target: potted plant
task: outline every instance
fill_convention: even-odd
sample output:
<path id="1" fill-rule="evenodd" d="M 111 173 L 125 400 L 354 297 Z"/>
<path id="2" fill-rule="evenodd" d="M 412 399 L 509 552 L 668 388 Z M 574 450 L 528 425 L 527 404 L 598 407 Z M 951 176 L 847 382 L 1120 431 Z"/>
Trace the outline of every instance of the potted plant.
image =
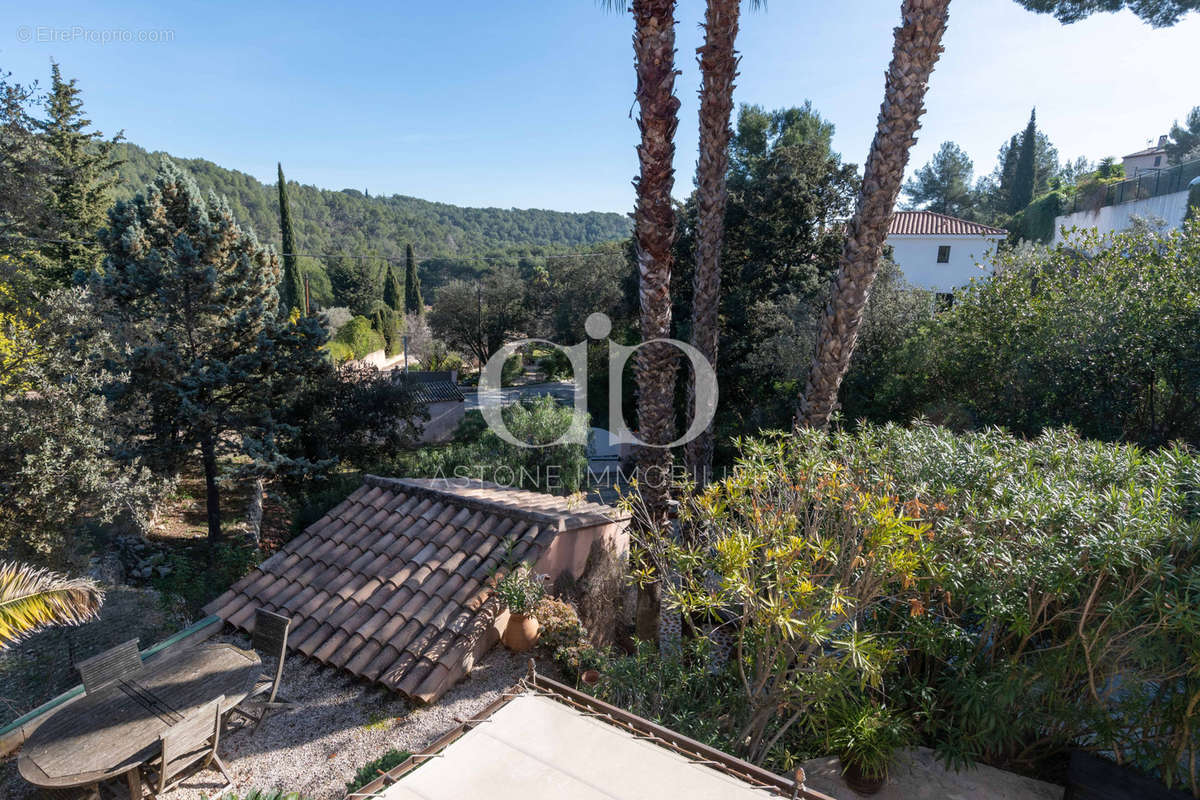
<path id="1" fill-rule="evenodd" d="M 507 624 L 501 636 L 502 643 L 511 650 L 521 653 L 530 649 L 537 643 L 539 625 L 533 612 L 545 594 L 541 576 L 534 575 L 524 566 L 512 570 L 498 582 L 495 591 L 510 613 Z"/>
<path id="2" fill-rule="evenodd" d="M 878 792 L 886 783 L 891 762 L 895 753 L 910 741 L 911 730 L 906 720 L 883 706 L 868 701 L 863 703 L 845 705 L 835 716 L 836 722 L 830 736 L 830 742 L 840 758 L 843 777 L 848 787 L 860 794 L 869 795 Z"/>

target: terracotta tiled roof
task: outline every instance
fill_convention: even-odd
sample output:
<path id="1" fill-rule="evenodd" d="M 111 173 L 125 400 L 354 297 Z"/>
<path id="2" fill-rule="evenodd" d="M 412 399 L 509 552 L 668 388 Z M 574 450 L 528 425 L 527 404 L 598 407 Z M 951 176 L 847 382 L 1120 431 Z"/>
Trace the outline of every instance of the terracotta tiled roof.
<path id="1" fill-rule="evenodd" d="M 500 610 L 488 580 L 507 563 L 533 563 L 560 532 L 606 523 L 623 517 L 604 505 L 570 502 L 565 498 L 502 487 L 478 481 L 395 479 L 365 476 L 362 487 L 206 607 L 206 613 L 217 615 L 234 626 L 248 631 L 259 606 L 291 617 L 289 646 L 292 650 L 399 691 L 422 702 L 432 702 L 468 671 L 473 660 L 495 641 L 486 641 Z"/>
<path id="2" fill-rule="evenodd" d="M 899 211 L 895 213 L 889 229 L 889 235 L 950 235 L 1007 236 L 1009 231 L 929 211 Z"/>

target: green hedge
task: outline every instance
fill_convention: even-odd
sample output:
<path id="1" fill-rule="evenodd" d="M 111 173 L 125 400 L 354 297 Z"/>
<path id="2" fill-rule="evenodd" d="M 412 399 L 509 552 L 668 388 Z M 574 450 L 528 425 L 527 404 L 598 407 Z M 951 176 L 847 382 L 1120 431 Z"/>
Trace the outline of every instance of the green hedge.
<path id="1" fill-rule="evenodd" d="M 1008 224 L 1008 228 L 1016 237 L 1030 241 L 1048 243 L 1053 239 L 1055 231 L 1055 219 L 1063 214 L 1067 203 L 1067 196 L 1062 191 L 1053 191 L 1034 199 L 1023 211 L 1017 213 Z"/>
<path id="2" fill-rule="evenodd" d="M 355 316 L 339 329 L 327 347 L 335 361 L 340 362 L 351 359 L 360 359 L 373 352 L 384 349 L 385 345 L 383 335 L 373 328 L 371 320 L 362 316 Z"/>
<path id="3" fill-rule="evenodd" d="M 885 352 L 875 384 L 856 383 L 853 388 L 873 399 L 878 421 L 911 419 L 919 414 L 964 427 L 999 425 L 1029 437 L 1048 427 L 1072 426 L 1086 437 L 1110 441 L 1130 441 L 1157 447 L 1176 439 L 1200 446 L 1200 337 L 1197 333 L 1200 303 L 1200 225 L 1166 235 L 1143 231 L 1102 238 L 1090 232 L 1075 234 L 1056 249 L 1021 247 L 1005 251 L 997 264 L 997 275 L 956 295 L 952 309 L 938 314 L 901 345 Z"/>

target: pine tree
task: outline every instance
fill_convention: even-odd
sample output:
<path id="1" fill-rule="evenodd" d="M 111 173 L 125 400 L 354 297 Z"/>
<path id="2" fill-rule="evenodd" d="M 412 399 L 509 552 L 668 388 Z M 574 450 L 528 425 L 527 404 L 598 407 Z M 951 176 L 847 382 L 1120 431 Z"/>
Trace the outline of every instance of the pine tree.
<path id="1" fill-rule="evenodd" d="M 395 312 L 402 314 L 405 310 L 405 293 L 395 274 L 390 261 L 387 266 L 384 281 L 383 300 L 386 305 Z"/>
<path id="2" fill-rule="evenodd" d="M 973 163 L 966 153 L 953 142 L 944 142 L 938 152 L 928 164 L 918 169 L 904 186 L 904 191 L 909 195 L 912 207 L 958 217 L 974 218 L 975 197 L 972 188 Z"/>
<path id="3" fill-rule="evenodd" d="M 100 132 L 89 130 L 92 122 L 83 115 L 83 106 L 75 80 L 64 80 L 58 64 L 51 63 L 51 87 L 46 102 L 47 119 L 39 123 L 38 127 L 47 146 L 50 165 L 47 222 L 44 238 L 58 240 L 43 246 L 43 253 L 48 260 L 45 277 L 54 284 L 65 285 L 72 283 L 77 271 L 88 273 L 100 267 L 102 252 L 95 242 L 97 230 L 104 224 L 106 212 L 111 203 L 110 190 L 118 181 L 117 168 L 121 162 L 114 159 L 114 147 L 121 137 L 106 141 Z"/>
<path id="4" fill-rule="evenodd" d="M 221 540 L 218 458 L 228 453 L 250 457 L 250 469 L 258 475 L 279 470 L 302 472 L 314 465 L 288 458 L 279 449 L 279 437 L 288 430 L 279 420 L 304 382 L 328 368 L 322 349 L 325 334 L 315 317 L 294 323 L 278 317 L 280 268 L 276 253 L 238 226 L 226 202 L 212 193 L 206 201 L 194 181 L 165 157 L 156 180 L 141 194 L 114 207 L 100 238 L 107 254 L 104 274 L 97 283 L 98 307 L 107 328 L 124 336 L 113 372 L 129 376 L 114 391 L 114 401 L 123 412 L 140 409 L 140 431 L 131 438 L 137 453 L 162 474 L 172 474 L 199 449 L 206 481 L 209 542 Z"/>
<path id="5" fill-rule="evenodd" d="M 420 283 L 415 261 L 413 246 L 409 243 L 406 247 L 405 309 L 408 314 L 424 315 L 424 305 L 421 294 Z"/>
<path id="6" fill-rule="evenodd" d="M 1036 183 L 1036 152 L 1037 142 L 1036 109 L 1031 114 L 1028 125 L 1022 137 L 1020 150 L 1016 165 L 1009 207 L 1010 213 L 1016 213 L 1024 209 L 1032 201 Z"/>
<path id="7" fill-rule="evenodd" d="M 29 113 L 35 94 L 35 88 L 9 82 L 0 73 L 0 264 L 5 278 L 11 279 L 14 265 L 20 265 L 22 273 L 31 270 L 42 273 L 45 259 L 36 240 L 44 235 L 45 209 L 48 204 L 50 164 L 44 140 L 38 135 L 38 121 Z"/>
<path id="8" fill-rule="evenodd" d="M 298 258 L 296 254 L 296 244 L 285 180 L 281 164 L 277 162 L 278 172 L 278 187 L 283 257 L 283 275 L 279 290 L 281 314 L 289 315 L 292 309 L 303 308 L 303 287 L 298 268 Z"/>
<path id="9" fill-rule="evenodd" d="M 365 255 L 340 255 L 330 257 L 326 262 L 326 269 L 335 301 L 350 309 L 353 314 L 360 316 L 370 316 L 381 297 L 380 274 L 378 263 L 372 256 Z"/>
<path id="10" fill-rule="evenodd" d="M 1178 164 L 1193 158 L 1195 153 L 1200 152 L 1200 105 L 1192 108 L 1186 117 L 1183 126 L 1177 121 L 1173 124 L 1169 134 L 1169 138 L 1165 146 L 1168 156 L 1168 164 Z"/>

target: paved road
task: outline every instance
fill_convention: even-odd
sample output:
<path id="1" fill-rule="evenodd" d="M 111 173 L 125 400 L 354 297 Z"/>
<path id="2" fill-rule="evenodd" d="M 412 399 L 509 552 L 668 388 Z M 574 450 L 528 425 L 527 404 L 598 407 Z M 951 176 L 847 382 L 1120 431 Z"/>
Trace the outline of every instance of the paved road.
<path id="1" fill-rule="evenodd" d="M 566 405 L 573 403 L 574 397 L 574 383 L 570 381 L 562 381 L 534 384 L 505 388 L 488 392 L 488 396 L 498 396 L 502 405 L 511 405 L 520 399 L 533 398 L 548 395 L 552 396 L 560 403 Z M 467 411 L 480 409 L 480 397 L 476 391 L 464 388 L 465 406 Z"/>

